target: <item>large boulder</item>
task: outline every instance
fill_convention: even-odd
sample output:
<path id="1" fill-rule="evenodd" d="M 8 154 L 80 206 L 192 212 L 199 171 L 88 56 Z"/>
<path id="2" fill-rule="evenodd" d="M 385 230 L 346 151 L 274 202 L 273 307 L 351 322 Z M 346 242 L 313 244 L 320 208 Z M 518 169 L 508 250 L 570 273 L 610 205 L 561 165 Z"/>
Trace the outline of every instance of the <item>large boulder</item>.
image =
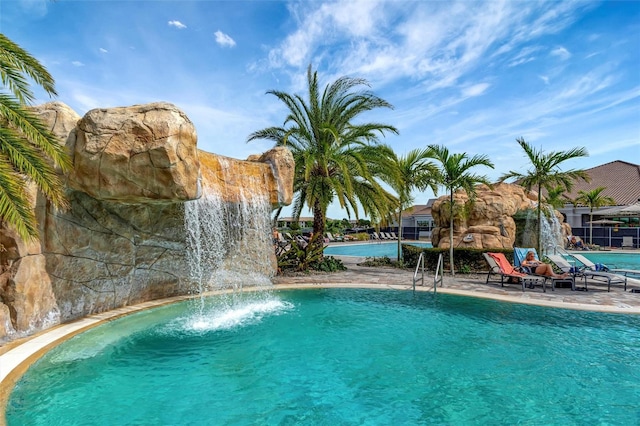
<path id="1" fill-rule="evenodd" d="M 144 301 L 200 291 L 219 275 L 229 276 L 233 269 L 241 271 L 245 286 L 248 274 L 274 275 L 277 265 L 271 240 L 270 215 L 272 209 L 290 203 L 292 195 L 293 157 L 286 148 L 277 148 L 249 161 L 236 160 L 197 150 L 195 129 L 185 114 L 171 104 L 157 103 L 126 108 L 96 109 L 87 113 L 82 119 L 64 104 L 56 102 L 36 107 L 35 111 L 72 154 L 74 169 L 66 176 L 69 210 L 57 211 L 31 187 L 41 239 L 25 243 L 10 229 L 0 229 L 0 342 L 31 333 L 61 322 Z M 210 255 L 195 269 L 209 271 L 194 278 L 194 248 Z M 216 218 L 212 223 L 191 222 L 190 211 L 197 215 Z M 213 239 L 193 241 L 193 234 Z"/>
<path id="2" fill-rule="evenodd" d="M 458 191 L 454 193 L 454 237 L 453 242 L 455 247 L 475 248 L 480 249 L 512 247 L 515 241 L 516 233 L 516 226 L 513 217 L 516 212 L 532 208 L 535 203 L 536 195 L 520 186 L 506 183 L 500 183 L 490 187 L 483 185 L 478 186 L 476 190 L 476 197 L 472 203 L 468 204 L 469 198 L 465 191 Z M 449 195 L 437 198 L 432 207 L 432 215 L 436 224 L 432 234 L 432 243 L 434 247 L 449 248 L 449 226 L 451 219 L 449 204 Z M 461 211 L 464 205 L 468 206 L 466 211 Z"/>
<path id="3" fill-rule="evenodd" d="M 187 116 L 176 107 L 168 103 L 158 102 L 149 104 L 126 107 L 90 110 L 78 123 L 76 139 L 73 149 L 73 170 L 69 176 L 69 186 L 98 199 L 137 203 L 195 200 L 199 195 L 198 190 L 199 165 L 196 144 L 197 139 L 195 128 Z"/>

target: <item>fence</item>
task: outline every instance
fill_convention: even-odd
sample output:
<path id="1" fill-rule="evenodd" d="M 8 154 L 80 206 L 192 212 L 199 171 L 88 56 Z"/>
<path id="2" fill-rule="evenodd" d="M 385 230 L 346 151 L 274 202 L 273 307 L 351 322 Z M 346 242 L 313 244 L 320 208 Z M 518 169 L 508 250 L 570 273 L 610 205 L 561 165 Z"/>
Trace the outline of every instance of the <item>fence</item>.
<path id="1" fill-rule="evenodd" d="M 640 244 L 640 227 L 619 228 L 609 227 L 592 227 L 592 235 L 593 243 L 602 247 L 622 247 L 623 237 L 632 237 L 633 241 L 633 248 L 639 248 Z M 584 242 L 589 243 L 591 242 L 589 236 L 589 227 L 574 227 L 572 230 L 572 234 L 580 237 Z"/>

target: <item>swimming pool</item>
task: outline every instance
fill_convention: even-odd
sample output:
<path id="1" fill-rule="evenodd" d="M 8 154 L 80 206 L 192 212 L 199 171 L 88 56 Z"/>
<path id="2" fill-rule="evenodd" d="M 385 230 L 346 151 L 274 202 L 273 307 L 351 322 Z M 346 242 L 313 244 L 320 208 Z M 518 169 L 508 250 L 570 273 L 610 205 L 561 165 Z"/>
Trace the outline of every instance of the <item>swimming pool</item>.
<path id="1" fill-rule="evenodd" d="M 640 253 L 623 253 L 601 252 L 594 252 L 584 251 L 586 252 L 579 252 L 594 263 L 600 263 L 612 268 L 640 270 Z"/>
<path id="2" fill-rule="evenodd" d="M 396 242 L 364 243 L 366 244 L 350 243 L 343 245 L 332 245 L 325 248 L 324 254 L 329 256 L 334 255 L 364 257 L 382 257 L 397 258 L 398 248 L 397 240 Z M 408 242 L 402 244 L 408 244 L 420 247 L 432 247 L 432 243 Z"/>
<path id="3" fill-rule="evenodd" d="M 440 294 L 360 289 L 314 289 L 276 292 L 265 295 L 243 295 L 232 303 L 218 297 L 207 299 L 203 317 L 189 302 L 166 306 L 113 321 L 82 334 L 53 349 L 29 369 L 10 396 L 7 412 L 8 425 L 90 424 L 95 425 L 128 424 L 241 424 L 636 424 L 639 417 L 640 366 L 640 317 L 543 308 Z"/>

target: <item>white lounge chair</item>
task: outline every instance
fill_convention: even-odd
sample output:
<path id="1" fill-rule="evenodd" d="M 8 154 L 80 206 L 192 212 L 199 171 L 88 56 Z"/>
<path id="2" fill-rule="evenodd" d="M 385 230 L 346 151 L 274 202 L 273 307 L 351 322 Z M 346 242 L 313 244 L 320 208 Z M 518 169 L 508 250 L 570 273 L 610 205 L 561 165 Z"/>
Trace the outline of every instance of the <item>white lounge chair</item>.
<path id="1" fill-rule="evenodd" d="M 571 253 L 571 256 L 581 262 L 584 266 L 590 270 L 594 271 L 598 271 L 597 265 L 590 260 L 586 257 L 580 254 Z M 609 268 L 601 272 L 608 272 L 621 275 L 627 276 L 632 275 L 636 276 L 640 276 L 640 270 L 623 269 L 615 268 Z"/>
<path id="2" fill-rule="evenodd" d="M 633 243 L 633 237 L 631 236 L 622 236 L 623 240 L 621 248 L 634 248 Z"/>
<path id="3" fill-rule="evenodd" d="M 583 277 L 586 291 L 588 289 L 587 284 L 588 278 L 597 282 L 607 283 L 607 291 L 610 292 L 611 284 L 623 284 L 626 292 L 627 282 L 627 277 L 606 272 L 594 271 L 582 266 L 571 265 L 567 259 L 560 255 L 549 255 L 546 256 L 564 272 L 572 273 L 576 277 Z"/>

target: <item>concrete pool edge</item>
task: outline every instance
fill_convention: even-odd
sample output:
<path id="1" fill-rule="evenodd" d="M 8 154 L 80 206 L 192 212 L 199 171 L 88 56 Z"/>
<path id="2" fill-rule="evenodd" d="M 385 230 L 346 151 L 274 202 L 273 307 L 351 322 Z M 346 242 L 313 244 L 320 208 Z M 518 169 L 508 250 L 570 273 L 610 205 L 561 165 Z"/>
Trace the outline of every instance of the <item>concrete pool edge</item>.
<path id="1" fill-rule="evenodd" d="M 199 297 L 199 295 L 185 295 L 141 303 L 89 316 L 69 323 L 61 324 L 32 336 L 22 339 L 14 346 L 9 343 L 10 349 L 0 355 L 0 425 L 6 425 L 6 407 L 11 393 L 16 384 L 28 368 L 51 349 L 76 335 L 107 322 L 138 312 Z M 640 315 L 640 306 L 626 306 L 598 305 L 564 301 L 535 299 L 528 296 L 532 293 L 507 294 L 481 293 L 467 290 L 443 287 L 438 287 L 437 293 L 470 297 L 553 308 L 610 313 Z M 412 291 L 413 285 L 338 282 L 324 283 L 276 283 L 272 290 L 332 288 L 363 288 L 383 290 L 395 290 Z M 205 297 L 234 292 L 234 288 L 206 292 Z M 426 292 L 433 292 L 433 286 L 418 286 L 415 291 Z M 247 287 L 242 291 L 255 291 L 264 290 L 264 287 Z"/>

